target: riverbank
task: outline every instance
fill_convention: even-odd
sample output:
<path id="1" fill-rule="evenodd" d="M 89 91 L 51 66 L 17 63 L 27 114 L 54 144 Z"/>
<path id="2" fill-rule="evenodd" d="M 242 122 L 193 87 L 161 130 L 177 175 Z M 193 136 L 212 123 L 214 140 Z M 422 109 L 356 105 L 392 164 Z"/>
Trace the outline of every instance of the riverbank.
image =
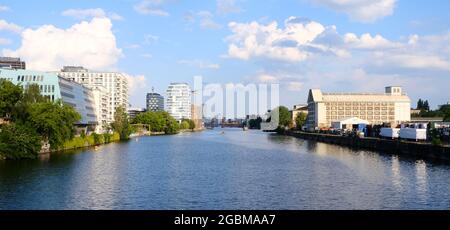
<path id="1" fill-rule="evenodd" d="M 375 138 L 361 138 L 340 136 L 334 135 L 293 131 L 288 131 L 284 134 L 303 139 L 350 147 L 353 148 L 358 148 L 372 150 L 386 153 L 410 156 L 426 159 L 430 159 L 450 161 L 450 146 L 438 145 L 433 145 L 430 143 L 424 143 L 399 140 L 394 140 Z"/>
<path id="2" fill-rule="evenodd" d="M 66 151 L 92 147 L 118 142 L 120 141 L 120 136 L 116 133 L 112 134 L 107 138 L 105 138 L 105 135 L 99 134 L 91 135 L 82 137 L 80 136 L 73 139 L 64 144 L 64 147 L 57 150 L 44 150 L 39 153 L 42 154 L 47 154 L 57 152 L 62 152 Z M 171 134 L 167 134 L 163 132 L 142 132 L 140 133 L 135 133 L 130 135 L 130 139 L 135 138 L 146 136 L 156 136 L 173 135 Z M 196 129 L 192 130 L 180 130 L 179 133 L 200 132 L 204 131 L 204 129 Z"/>

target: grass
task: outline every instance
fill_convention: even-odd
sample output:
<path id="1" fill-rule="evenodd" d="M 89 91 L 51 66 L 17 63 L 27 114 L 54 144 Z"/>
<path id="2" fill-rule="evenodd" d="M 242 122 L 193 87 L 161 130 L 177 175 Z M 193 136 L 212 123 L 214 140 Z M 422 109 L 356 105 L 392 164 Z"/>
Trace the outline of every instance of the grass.
<path id="1" fill-rule="evenodd" d="M 71 140 L 66 142 L 64 145 L 63 149 L 74 149 L 81 148 L 98 145 L 105 144 L 113 142 L 116 142 L 120 140 L 120 137 L 118 133 L 110 134 L 96 134 L 94 133 L 89 136 L 81 137 L 82 136 L 75 137 Z"/>

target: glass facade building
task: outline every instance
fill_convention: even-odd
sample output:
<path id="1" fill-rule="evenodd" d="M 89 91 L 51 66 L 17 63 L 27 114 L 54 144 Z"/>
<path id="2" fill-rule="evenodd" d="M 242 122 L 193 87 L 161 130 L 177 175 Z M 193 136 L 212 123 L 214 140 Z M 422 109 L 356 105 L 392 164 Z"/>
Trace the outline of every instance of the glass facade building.
<path id="1" fill-rule="evenodd" d="M 95 109 L 95 104 L 92 92 L 91 90 L 78 83 L 59 77 L 54 73 L 50 73 L 27 70 L 15 69 L 8 69 L 0 68 L 0 79 L 10 80 L 14 84 L 22 86 L 25 90 L 30 84 L 37 84 L 39 87 L 42 95 L 51 101 L 55 101 L 61 99 L 63 103 L 72 107 L 80 114 L 82 118 L 76 125 L 89 126 L 94 126 L 98 124 Z"/>
<path id="2" fill-rule="evenodd" d="M 164 97 L 157 93 L 148 93 L 146 99 L 147 112 L 148 111 L 156 112 L 160 111 L 164 111 Z"/>

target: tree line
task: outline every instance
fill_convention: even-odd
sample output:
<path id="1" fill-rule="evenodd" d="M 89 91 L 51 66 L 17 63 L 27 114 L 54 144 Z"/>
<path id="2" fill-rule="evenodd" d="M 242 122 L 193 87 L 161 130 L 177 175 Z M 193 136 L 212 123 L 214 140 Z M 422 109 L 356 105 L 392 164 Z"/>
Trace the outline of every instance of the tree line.
<path id="1" fill-rule="evenodd" d="M 139 114 L 132 120 L 132 124 L 146 125 L 148 127 L 149 131 L 157 133 L 174 134 L 178 133 L 181 130 L 193 130 L 196 128 L 193 120 L 187 119 L 183 119 L 180 123 L 171 116 L 168 112 L 162 111 L 156 112 L 147 112 Z"/>
<path id="2" fill-rule="evenodd" d="M 428 101 L 429 100 L 425 100 L 419 99 L 417 103 L 417 110 L 420 110 L 420 113 L 413 116 L 420 117 L 442 117 L 446 122 L 450 122 L 450 105 L 444 105 L 435 110 L 431 110 Z"/>

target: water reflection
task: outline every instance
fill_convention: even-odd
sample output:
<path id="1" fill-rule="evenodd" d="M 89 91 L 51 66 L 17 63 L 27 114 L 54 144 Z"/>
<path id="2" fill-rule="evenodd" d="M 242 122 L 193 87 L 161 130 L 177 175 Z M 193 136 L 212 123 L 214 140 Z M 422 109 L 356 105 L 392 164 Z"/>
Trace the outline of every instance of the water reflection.
<path id="1" fill-rule="evenodd" d="M 400 193 L 403 192 L 402 176 L 401 173 L 399 157 L 397 156 L 392 156 L 391 160 L 392 162 L 391 171 L 392 169 L 392 181 L 396 191 Z"/>
<path id="2" fill-rule="evenodd" d="M 225 130 L 225 135 L 220 131 L 211 131 L 173 136 L 141 138 L 137 141 L 106 145 L 99 148 L 56 154 L 34 161 L 0 162 L 0 209 L 446 209 L 450 208 L 450 169 L 448 165 L 429 162 L 405 160 L 398 157 L 360 150 L 354 150 L 344 147 L 251 131 Z"/>
<path id="3" fill-rule="evenodd" d="M 415 165 L 416 173 L 416 180 L 418 197 L 420 202 L 425 203 L 427 202 L 428 194 L 427 172 L 427 165 L 424 161 L 420 160 L 416 161 Z"/>

